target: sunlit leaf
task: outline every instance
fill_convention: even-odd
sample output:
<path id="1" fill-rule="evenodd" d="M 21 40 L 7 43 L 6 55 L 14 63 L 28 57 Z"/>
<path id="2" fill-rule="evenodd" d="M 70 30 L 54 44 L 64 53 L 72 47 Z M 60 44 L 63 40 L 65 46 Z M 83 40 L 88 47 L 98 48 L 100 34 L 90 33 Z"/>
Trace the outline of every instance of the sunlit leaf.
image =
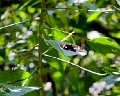
<path id="1" fill-rule="evenodd" d="M 90 22 L 96 19 L 97 17 L 98 19 L 98 16 L 102 13 L 100 12 L 96 12 L 94 13 L 87 18 L 87 22 Z"/>
<path id="2" fill-rule="evenodd" d="M 23 70 L 20 69 L 16 69 L 16 70 L 6 70 L 6 71 L 0 72 L 0 77 L 1 79 L 0 80 L 1 83 L 15 83 L 16 85 L 18 85 L 23 83 L 25 79 L 28 78 L 31 75 L 27 72 Z M 27 84 L 29 84 L 30 82 L 29 80 L 32 80 L 34 86 L 35 85 L 35 82 L 31 76 L 32 79 L 29 79 L 28 81 Z M 21 80 L 19 81 L 19 80 Z M 22 81 L 20 82 L 20 81 Z M 6 77 L 7 77 L 7 78 Z"/>
<path id="3" fill-rule="evenodd" d="M 0 93 L 4 93 L 5 96 L 21 96 L 27 93 L 35 90 L 39 90 L 41 88 L 39 87 L 34 87 L 20 86 L 15 86 L 8 84 L 0 83 L 0 87 L 5 89 L 5 92 L 0 92 Z M 4 91 L 4 90 L 3 89 L 3 91 Z M 6 90 L 7 90 L 7 91 L 6 92 Z"/>
<path id="4" fill-rule="evenodd" d="M 120 0 L 116 0 L 118 5 L 120 6 Z"/>
<path id="5" fill-rule="evenodd" d="M 61 73 L 57 71 L 58 72 L 55 72 L 52 76 L 52 77 L 54 81 L 55 83 L 56 81 L 56 87 L 59 91 L 59 89 L 61 85 L 60 83 L 62 82 L 63 77 Z"/>
<path id="6" fill-rule="evenodd" d="M 91 49 L 97 52 L 104 54 L 111 53 L 115 53 L 120 54 L 119 51 L 120 53 L 120 46 L 117 44 L 113 42 L 108 38 L 102 37 L 104 38 L 96 38 L 91 41 L 89 40 L 87 40 L 88 45 L 92 48 Z"/>
<path id="7" fill-rule="evenodd" d="M 63 56 L 71 56 L 76 55 L 85 56 L 87 53 L 87 51 L 83 49 L 79 51 L 76 52 L 68 50 L 65 50 L 61 48 L 60 47 L 61 44 L 65 44 L 72 45 L 71 43 L 65 42 L 60 42 L 56 40 L 48 40 L 44 38 L 44 40 L 48 42 L 48 43 L 54 47 L 56 48 L 54 49 L 56 49 L 63 54 L 65 55 Z"/>

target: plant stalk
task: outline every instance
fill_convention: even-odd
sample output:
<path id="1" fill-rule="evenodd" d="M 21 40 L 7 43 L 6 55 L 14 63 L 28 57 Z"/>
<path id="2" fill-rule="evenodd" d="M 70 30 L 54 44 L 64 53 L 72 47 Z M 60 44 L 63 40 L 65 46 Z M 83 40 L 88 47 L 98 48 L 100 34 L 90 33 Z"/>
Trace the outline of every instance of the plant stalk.
<path id="1" fill-rule="evenodd" d="M 39 41 L 38 39 L 39 44 L 38 47 L 39 47 L 38 51 L 39 57 L 38 61 L 38 65 L 39 71 L 38 69 L 38 74 L 39 78 L 38 76 L 39 82 L 39 86 L 42 87 L 42 34 L 44 30 L 43 29 L 44 17 L 44 13 L 45 5 L 44 0 L 42 0 L 41 5 L 41 11 L 40 20 L 39 24 L 40 22 L 39 27 L 39 37 L 38 35 Z M 43 90 L 41 87 L 39 91 L 39 96 L 43 96 Z"/>

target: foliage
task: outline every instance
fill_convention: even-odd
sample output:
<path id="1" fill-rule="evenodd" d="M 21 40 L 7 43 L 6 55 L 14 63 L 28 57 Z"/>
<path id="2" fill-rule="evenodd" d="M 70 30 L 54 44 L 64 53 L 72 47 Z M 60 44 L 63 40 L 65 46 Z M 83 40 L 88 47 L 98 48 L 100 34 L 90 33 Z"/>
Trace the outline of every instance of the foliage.
<path id="1" fill-rule="evenodd" d="M 4 91 L 4 92 L 0 92 L 1 96 L 5 95 L 6 96 L 21 96 L 29 92 L 34 90 L 38 90 L 40 88 L 38 87 L 26 87 L 22 86 L 24 87 L 20 86 L 15 86 L 2 83 L 0 85 L 1 86 L 1 90 Z M 4 90 L 2 90 L 2 89 L 3 89 Z"/>
<path id="2" fill-rule="evenodd" d="M 1 1 L 1 6 L 0 14 L 1 18 L 0 29 L 0 88 L 0 96 L 19 96 L 23 95 L 28 96 L 39 96 L 38 91 L 33 90 L 39 90 L 39 88 L 43 87 L 43 96 L 56 96 L 60 95 L 71 96 L 91 96 L 98 96 L 98 94 L 104 96 L 110 95 L 111 96 L 116 96 L 120 94 L 119 90 L 120 60 L 120 31 L 119 22 L 120 10 L 119 12 L 120 0 L 85 0 L 83 3 L 82 0 L 47 0 L 45 3 L 45 9 L 41 8 L 41 0 L 22 0 L 17 2 L 13 1 L 9 2 L 9 6 L 4 3 L 10 0 L 6 1 Z M 40 21 L 41 10 L 44 10 L 44 17 L 43 24 L 44 22 L 42 37 L 42 45 L 41 43 L 42 51 L 42 67 L 42 76 L 43 84 L 39 87 L 34 87 L 39 85 L 38 64 L 39 59 L 38 50 L 38 39 L 41 26 Z M 86 56 L 79 56 L 74 52 L 69 51 L 71 50 L 64 51 L 60 46 L 62 43 L 82 46 L 86 50 L 82 50 L 83 52 L 87 52 Z M 13 90 L 17 90 L 14 94 Z M 18 89 L 20 90 L 18 93 Z"/>

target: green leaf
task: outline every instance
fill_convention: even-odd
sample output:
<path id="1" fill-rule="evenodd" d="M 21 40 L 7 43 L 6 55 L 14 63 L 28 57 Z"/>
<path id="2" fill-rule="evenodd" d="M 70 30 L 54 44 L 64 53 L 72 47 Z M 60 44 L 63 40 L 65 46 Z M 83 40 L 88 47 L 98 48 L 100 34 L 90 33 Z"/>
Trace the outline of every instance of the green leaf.
<path id="1" fill-rule="evenodd" d="M 120 54 L 120 46 L 117 44 L 111 41 L 109 38 L 105 37 L 100 37 L 102 38 L 96 38 L 91 41 L 89 40 L 87 40 L 88 45 L 92 48 L 91 49 L 102 54 L 112 53 L 116 54 Z"/>
<path id="2" fill-rule="evenodd" d="M 74 28 L 73 30 L 77 33 L 83 33 L 83 31 L 79 28 Z"/>
<path id="3" fill-rule="evenodd" d="M 120 0 L 116 0 L 118 5 L 120 6 Z"/>
<path id="4" fill-rule="evenodd" d="M 115 10 L 120 11 L 120 9 L 112 5 L 111 5 Z"/>
<path id="5" fill-rule="evenodd" d="M 85 56 L 87 53 L 86 49 L 85 51 L 84 49 L 77 52 L 75 52 L 68 50 L 61 49 L 60 46 L 62 44 L 66 44 L 73 45 L 71 43 L 65 42 L 60 42 L 56 40 L 48 40 L 43 37 L 44 40 L 48 42 L 48 43 L 54 47 L 56 48 L 54 49 L 56 49 L 60 52 L 65 56 L 69 56 L 78 55 Z"/>
<path id="6" fill-rule="evenodd" d="M 59 71 L 63 74 L 64 74 L 64 71 L 67 65 L 66 63 L 55 59 L 54 58 L 44 57 L 44 58 L 48 63 L 49 64 L 53 67 Z M 52 50 L 47 53 L 47 54 L 51 54 L 50 55 L 55 57 L 64 58 L 63 55 L 58 53 L 58 51 L 54 50 Z M 43 56 L 44 56 L 44 55 L 43 54 Z M 50 70 L 51 70 L 51 69 L 50 68 Z"/>
<path id="7" fill-rule="evenodd" d="M 79 80 L 78 72 L 76 70 L 73 70 L 69 71 L 68 75 L 68 79 L 71 85 L 72 90 L 77 91 Z"/>
<path id="8" fill-rule="evenodd" d="M 98 19 L 98 16 L 102 13 L 100 12 L 96 12 L 94 13 L 88 17 L 87 22 L 90 22 L 96 19 L 97 17 Z"/>
<path id="9" fill-rule="evenodd" d="M 0 72 L 0 77 L 1 78 L 0 81 L 1 83 L 14 83 L 15 85 L 21 85 L 24 82 L 24 79 L 28 78 L 31 75 L 27 72 L 23 70 L 20 69 L 16 69 L 16 70 L 5 70 L 5 71 Z M 30 85 L 32 84 L 32 85 L 36 85 L 36 84 L 33 78 L 32 77 L 28 80 L 28 82 L 26 83 L 26 85 L 29 85 L 30 84 Z M 19 80 L 21 80 L 21 82 Z M 31 84 L 30 82 L 32 82 Z M 18 81 L 19 81 L 19 82 Z"/>
<path id="10" fill-rule="evenodd" d="M 33 0 L 28 0 L 27 2 L 22 5 L 19 9 L 20 10 L 21 10 L 30 4 Z"/>
<path id="11" fill-rule="evenodd" d="M 110 67 L 105 67 L 101 70 L 103 70 L 107 73 L 110 74 L 114 74 L 114 72 L 119 72 L 119 69 L 112 67 L 114 68 Z"/>
<path id="12" fill-rule="evenodd" d="M 115 33 L 113 32 L 111 33 L 110 34 L 110 35 L 116 38 L 120 38 L 120 32 Z"/>
<path id="13" fill-rule="evenodd" d="M 19 86 L 15 86 L 8 84 L 0 83 L 1 88 L 5 88 L 5 91 L 8 90 L 11 92 L 5 92 L 7 93 L 3 95 L 7 96 L 21 96 L 27 93 L 35 90 L 39 90 L 41 88 L 39 87 L 33 87 Z M 2 92 L 1 91 L 1 93 L 2 93 Z"/>
<path id="14" fill-rule="evenodd" d="M 55 40 L 47 40 L 46 38 L 42 37 L 44 40 L 45 41 L 47 42 L 57 50 L 62 53 L 63 53 L 62 49 L 60 48 L 59 44 L 57 44 Z"/>
<path id="15" fill-rule="evenodd" d="M 83 5 L 90 9 L 94 9 L 93 10 L 97 9 L 96 5 L 95 4 L 83 3 L 82 2 Z"/>
<path id="16" fill-rule="evenodd" d="M 53 73 L 52 77 L 56 85 L 56 88 L 58 91 L 61 86 L 61 84 L 63 77 L 61 73 L 57 71 L 58 72 L 54 72 L 54 75 Z"/>
<path id="17" fill-rule="evenodd" d="M 58 53 L 61 52 L 62 52 L 62 51 L 59 45 L 58 44 L 57 42 L 56 44 L 56 40 L 47 40 L 46 38 L 42 37 L 44 40 L 44 41 L 48 43 L 56 49 L 58 50 L 51 50 L 46 54 L 48 54 L 55 57 L 59 57 L 63 58 L 63 55 Z M 44 58 L 48 63 L 49 61 L 48 65 L 49 64 L 58 70 L 63 74 L 67 64 L 63 62 L 52 58 L 44 57 Z M 44 46 L 43 46 L 45 50 L 45 47 L 49 48 L 48 47 L 48 45 L 47 47 L 45 43 L 44 42 Z M 46 50 L 47 50 L 47 49 L 46 48 Z M 59 51 L 60 52 L 58 52 L 58 51 Z M 44 55 L 43 54 L 43 56 L 44 56 Z"/>

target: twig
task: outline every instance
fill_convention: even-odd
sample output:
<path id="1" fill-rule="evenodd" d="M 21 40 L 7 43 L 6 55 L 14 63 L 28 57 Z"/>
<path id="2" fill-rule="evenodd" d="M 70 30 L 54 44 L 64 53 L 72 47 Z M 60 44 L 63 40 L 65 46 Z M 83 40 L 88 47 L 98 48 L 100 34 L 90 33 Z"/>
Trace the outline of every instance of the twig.
<path id="1" fill-rule="evenodd" d="M 73 8 L 48 8 L 44 10 L 51 10 L 60 9 L 64 9 L 68 10 L 66 9 L 71 10 L 77 10 L 82 11 L 95 12 L 115 12 L 115 10 L 111 9 L 99 8 L 95 10 L 89 10 L 85 9 Z"/>
<path id="2" fill-rule="evenodd" d="M 49 27 L 47 26 L 48 27 L 44 26 L 46 29 L 56 30 L 57 31 L 62 32 L 68 34 L 70 33 L 62 30 L 61 30 L 54 28 Z"/>
<path id="3" fill-rule="evenodd" d="M 91 73 L 102 76 L 106 75 L 108 73 L 101 74 L 103 73 L 98 73 L 87 69 L 77 65 L 73 63 L 59 58 L 45 54 L 44 55 L 44 56 L 56 59 L 60 61 L 62 61 L 72 65 L 84 70 Z"/>
<path id="4" fill-rule="evenodd" d="M 63 40 L 61 40 L 62 42 L 66 40 L 71 36 L 74 34 L 72 33 L 76 33 L 74 31 L 70 33 L 69 34 L 67 37 L 63 38 Z"/>
<path id="5" fill-rule="evenodd" d="M 28 78 L 27 77 L 22 85 L 23 87 L 29 79 L 35 72 L 38 68 L 37 68 L 34 70 L 33 71 Z"/>
<path id="6" fill-rule="evenodd" d="M 12 24 L 2 27 L 0 27 L 0 30 L 8 27 L 13 26 L 19 24 L 26 22 L 28 22 L 28 20 L 24 20 L 26 21 L 19 22 Z"/>

